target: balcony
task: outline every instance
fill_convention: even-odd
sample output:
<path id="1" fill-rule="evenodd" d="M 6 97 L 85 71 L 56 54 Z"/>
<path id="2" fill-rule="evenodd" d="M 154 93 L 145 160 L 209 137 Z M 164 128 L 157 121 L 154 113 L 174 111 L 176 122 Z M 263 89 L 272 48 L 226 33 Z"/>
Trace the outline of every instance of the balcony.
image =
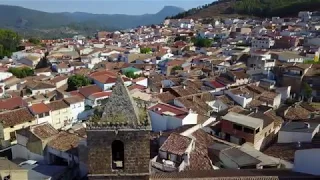
<path id="1" fill-rule="evenodd" d="M 175 163 L 171 161 L 166 161 L 162 162 L 157 156 L 155 157 L 151 160 L 151 166 L 159 170 L 166 172 L 174 172 L 178 171 L 178 168 L 177 168 Z"/>

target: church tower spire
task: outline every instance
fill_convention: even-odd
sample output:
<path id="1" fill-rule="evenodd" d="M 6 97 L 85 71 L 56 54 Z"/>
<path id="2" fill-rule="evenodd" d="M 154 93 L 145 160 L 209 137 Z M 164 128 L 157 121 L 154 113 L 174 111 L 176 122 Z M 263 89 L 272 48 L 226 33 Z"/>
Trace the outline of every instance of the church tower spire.
<path id="1" fill-rule="evenodd" d="M 141 108 L 137 107 L 126 86 L 121 76 L 119 75 L 116 83 L 112 90 L 112 94 L 103 108 L 102 114 L 100 118 L 96 118 L 88 123 L 87 128 L 87 163 L 89 171 L 88 175 L 89 179 L 146 179 L 149 174 L 150 151 L 149 136 L 151 127 L 149 118 L 145 108 Z"/>

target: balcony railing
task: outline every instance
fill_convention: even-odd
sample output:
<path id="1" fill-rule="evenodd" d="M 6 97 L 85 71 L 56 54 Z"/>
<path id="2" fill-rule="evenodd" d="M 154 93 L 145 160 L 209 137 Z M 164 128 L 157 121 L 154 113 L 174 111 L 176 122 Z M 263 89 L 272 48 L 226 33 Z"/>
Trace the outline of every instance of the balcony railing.
<path id="1" fill-rule="evenodd" d="M 151 166 L 160 170 L 167 172 L 171 172 L 178 171 L 178 169 L 179 168 L 175 167 L 161 163 L 156 161 L 157 156 L 156 158 L 155 156 L 155 158 L 151 160 Z"/>

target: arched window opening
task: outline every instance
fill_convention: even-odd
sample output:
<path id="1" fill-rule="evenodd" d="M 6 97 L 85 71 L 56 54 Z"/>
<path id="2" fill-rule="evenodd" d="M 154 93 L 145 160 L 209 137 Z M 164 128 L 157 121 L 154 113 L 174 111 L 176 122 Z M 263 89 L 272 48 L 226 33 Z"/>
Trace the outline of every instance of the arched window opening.
<path id="1" fill-rule="evenodd" d="M 122 141 L 116 140 L 114 142 L 113 140 L 112 147 L 112 169 L 123 169 L 124 167 L 124 145 Z"/>

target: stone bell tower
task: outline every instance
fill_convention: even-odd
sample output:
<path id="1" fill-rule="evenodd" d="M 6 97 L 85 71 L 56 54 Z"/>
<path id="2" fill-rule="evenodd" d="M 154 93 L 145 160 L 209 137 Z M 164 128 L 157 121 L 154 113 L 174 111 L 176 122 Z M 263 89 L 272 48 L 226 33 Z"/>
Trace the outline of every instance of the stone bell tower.
<path id="1" fill-rule="evenodd" d="M 145 108 L 138 108 L 131 97 L 120 75 L 109 99 L 104 108 L 101 118 L 91 119 L 87 126 L 87 157 L 88 175 L 89 179 L 124 179 L 128 180 L 133 179 L 148 179 L 149 172 L 150 152 L 149 135 L 151 127 L 147 112 Z"/>

